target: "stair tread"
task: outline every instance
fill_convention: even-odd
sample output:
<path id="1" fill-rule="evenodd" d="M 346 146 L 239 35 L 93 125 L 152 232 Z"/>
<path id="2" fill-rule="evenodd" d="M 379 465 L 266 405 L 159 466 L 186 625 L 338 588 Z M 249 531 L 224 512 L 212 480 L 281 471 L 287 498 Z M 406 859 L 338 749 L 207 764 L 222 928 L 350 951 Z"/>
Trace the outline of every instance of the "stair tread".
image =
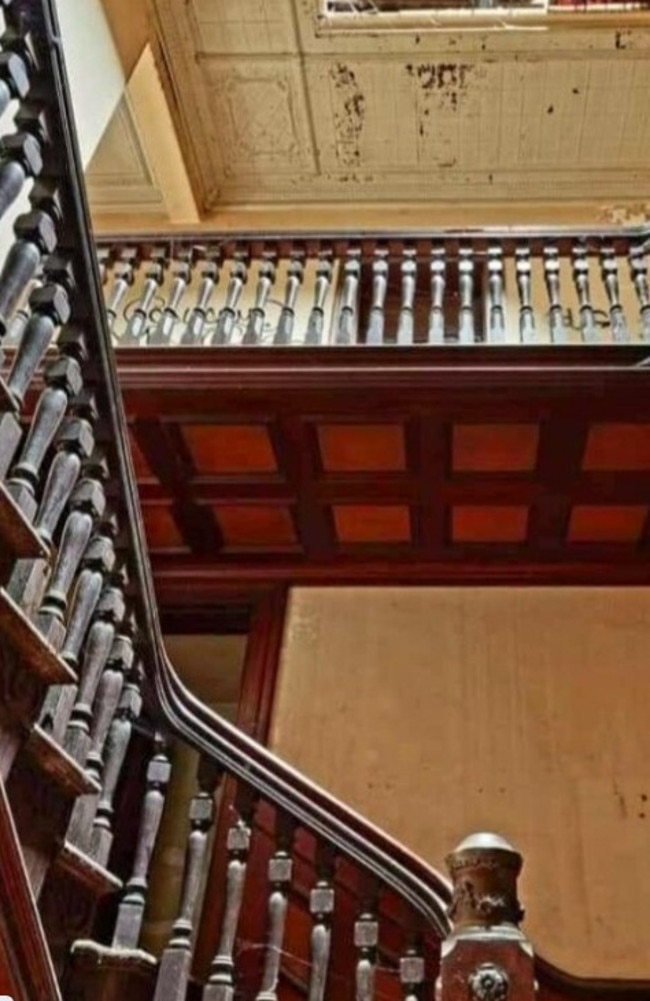
<path id="1" fill-rule="evenodd" d="M 123 884 L 121 880 L 72 843 L 66 840 L 60 850 L 55 863 L 72 877 L 83 884 L 99 897 L 123 888 Z"/>
<path id="2" fill-rule="evenodd" d="M 62 790 L 71 795 L 76 796 L 93 793 L 98 794 L 101 790 L 100 785 L 90 777 L 81 765 L 58 744 L 51 735 L 36 723 L 31 731 L 25 746 L 26 750 L 31 756 Z"/>
<path id="3" fill-rule="evenodd" d="M 24 660 L 25 670 L 35 674 L 47 683 L 71 684 L 77 680 L 73 671 L 61 658 L 20 608 L 13 600 L 4 588 L 0 588 L 0 625 L 4 637 Z"/>
<path id="4" fill-rule="evenodd" d="M 77 939 L 71 947 L 71 954 L 78 958 L 82 957 L 86 960 L 104 968 L 113 964 L 122 968 L 125 964 L 144 967 L 146 969 L 155 969 L 158 965 L 158 958 L 142 949 L 115 948 L 89 939 Z"/>
<path id="5" fill-rule="evenodd" d="M 5 483 L 0 480 L 0 543 L 16 558 L 47 558 L 48 554 L 47 548 L 14 500 Z"/>

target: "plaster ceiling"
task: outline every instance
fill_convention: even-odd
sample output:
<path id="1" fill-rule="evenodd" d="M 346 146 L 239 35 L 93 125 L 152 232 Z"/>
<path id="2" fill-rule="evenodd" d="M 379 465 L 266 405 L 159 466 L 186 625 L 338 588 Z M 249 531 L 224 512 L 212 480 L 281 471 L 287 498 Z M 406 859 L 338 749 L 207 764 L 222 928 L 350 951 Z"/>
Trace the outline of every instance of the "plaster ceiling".
<path id="1" fill-rule="evenodd" d="M 637 219 L 650 210 L 650 17 L 594 21 L 587 13 L 563 20 L 484 28 L 471 21 L 469 31 L 439 30 L 423 24 L 399 30 L 333 30 L 318 16 L 319 0 L 152 0 L 158 53 L 190 175 L 203 212 L 216 212 L 225 207 L 380 202 L 438 204 L 596 201 L 606 218 L 614 211 Z"/>
<path id="2" fill-rule="evenodd" d="M 95 212 L 107 211 L 117 202 L 120 207 L 129 207 L 144 215 L 152 213 L 164 214 L 163 197 L 154 171 L 143 144 L 130 100 L 126 93 L 119 102 L 86 172 L 86 182 L 89 196 Z"/>

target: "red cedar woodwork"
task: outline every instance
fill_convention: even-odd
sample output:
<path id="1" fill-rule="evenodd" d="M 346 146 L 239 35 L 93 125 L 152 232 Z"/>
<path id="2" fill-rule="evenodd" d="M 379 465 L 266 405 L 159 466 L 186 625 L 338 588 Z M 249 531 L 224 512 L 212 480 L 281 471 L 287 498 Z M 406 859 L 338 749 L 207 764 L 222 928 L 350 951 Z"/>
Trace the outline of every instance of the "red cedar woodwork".
<path id="1" fill-rule="evenodd" d="M 317 429 L 322 467 L 326 473 L 389 471 L 399 471 L 405 469 L 404 428 L 399 424 L 321 424 Z"/>
<path id="2" fill-rule="evenodd" d="M 167 540 L 152 532 L 154 570 L 161 604 L 215 600 L 235 586 L 253 593 L 262 582 L 549 582 L 632 583 L 645 581 L 648 517 L 640 524 L 650 488 L 650 469 L 646 468 L 650 406 L 644 370 L 632 366 L 643 354 L 638 348 L 577 347 L 571 352 L 527 347 L 523 363 L 521 348 L 473 348 L 471 353 L 416 347 L 352 352 L 334 348 L 218 351 L 131 349 L 117 354 L 134 436 L 157 480 L 139 481 L 144 517 L 165 501 L 173 512 Z M 191 437 L 198 432 L 203 473 L 197 473 Z M 585 527 L 585 508 L 599 509 L 597 527 Z M 179 553 L 175 527 L 188 551 Z"/>
<path id="3" fill-rule="evenodd" d="M 650 470 L 650 424 L 607 423 L 609 424 L 595 424 L 589 430 L 583 463 L 584 470 L 633 471 Z"/>
<path id="4" fill-rule="evenodd" d="M 237 726 L 265 746 L 268 738 L 286 616 L 287 590 L 283 587 L 276 587 L 257 600 L 253 611 L 248 635 L 237 710 Z M 206 973 L 214 953 L 219 928 L 222 920 L 224 899 L 221 893 L 207 894 L 204 904 L 195 952 L 195 969 L 200 973 Z M 224 871 L 227 857 L 226 840 L 235 800 L 236 785 L 227 777 L 221 795 L 208 876 L 208 886 L 218 886 Z"/>
<path id="5" fill-rule="evenodd" d="M 57 979 L 52 964 L 18 840 L 3 782 L 0 777 L 0 863 L 2 874 L 2 905 L 0 909 L 0 991 L 19 1001 L 32 1001 L 36 998 L 60 999 L 60 994 Z"/>
<path id="6" fill-rule="evenodd" d="M 277 471 L 277 463 L 267 429 L 259 425 L 233 424 L 191 424 L 183 427 L 183 434 L 188 446 L 198 474 L 207 474 L 272 473 Z"/>
<path id="7" fill-rule="evenodd" d="M 452 464 L 454 472 L 530 472 L 536 467 L 539 432 L 539 426 L 534 424 L 466 424 L 458 423 L 453 426 L 452 445 Z"/>

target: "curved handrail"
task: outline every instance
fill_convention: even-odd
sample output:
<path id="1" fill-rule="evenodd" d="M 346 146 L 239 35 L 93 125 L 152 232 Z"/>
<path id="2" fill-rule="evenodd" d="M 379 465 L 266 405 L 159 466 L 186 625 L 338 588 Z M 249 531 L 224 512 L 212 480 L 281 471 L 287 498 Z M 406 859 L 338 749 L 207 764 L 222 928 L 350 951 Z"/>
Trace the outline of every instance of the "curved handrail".
<path id="1" fill-rule="evenodd" d="M 201 704 L 181 683 L 166 654 L 162 640 L 153 580 L 144 542 L 144 533 L 127 439 L 126 422 L 103 303 L 97 261 L 90 235 L 91 223 L 84 191 L 78 180 L 82 174 L 76 142 L 69 94 L 65 85 L 63 54 L 52 0 L 47 0 L 45 8 L 51 18 L 51 46 L 61 104 L 67 113 L 66 152 L 73 167 L 71 179 L 79 234 L 83 234 L 81 250 L 84 267 L 83 277 L 98 337 L 98 354 L 105 378 L 106 404 L 113 423 L 115 449 L 124 496 L 124 505 L 139 586 L 139 619 L 145 647 L 144 661 L 148 668 L 145 681 L 170 730 L 272 802 L 362 866 L 371 870 L 384 884 L 398 893 L 426 918 L 443 938 L 451 929 L 445 910 L 450 898 L 449 884 L 444 878 L 382 832 L 243 733 Z"/>
<path id="2" fill-rule="evenodd" d="M 150 564 L 146 554 L 145 539 L 127 433 L 127 427 L 103 301 L 87 201 L 81 180 L 82 174 L 54 0 L 38 0 L 38 11 L 43 11 L 53 75 L 61 114 L 66 160 L 71 168 L 68 180 L 79 242 L 77 250 L 82 266 L 78 279 L 96 332 L 97 361 L 105 381 L 99 388 L 112 425 L 114 449 L 122 492 L 122 504 L 132 544 L 133 566 L 136 576 L 138 615 L 149 694 L 173 732 L 299 821 L 305 827 L 324 838 L 408 901 L 444 937 L 451 929 L 445 910 L 450 898 L 450 885 L 442 876 L 395 841 L 242 732 L 213 713 L 183 686 L 168 658 L 163 643 Z M 541 960 L 538 971 L 548 986 L 584 994 L 595 991 L 620 998 L 648 996 L 648 981 L 617 981 L 609 983 L 567 976 Z"/>

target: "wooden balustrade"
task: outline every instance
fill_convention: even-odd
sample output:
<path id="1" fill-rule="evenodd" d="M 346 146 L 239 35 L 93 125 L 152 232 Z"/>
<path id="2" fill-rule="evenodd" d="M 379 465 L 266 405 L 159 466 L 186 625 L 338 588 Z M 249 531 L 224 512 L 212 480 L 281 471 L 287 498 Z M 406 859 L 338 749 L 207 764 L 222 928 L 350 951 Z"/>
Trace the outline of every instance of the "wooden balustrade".
<path id="1" fill-rule="evenodd" d="M 212 346 L 231 347 L 325 346 L 500 345 L 642 344 L 648 341 L 650 325 L 648 290 L 648 233 L 613 233 L 571 233 L 476 236 L 465 234 L 379 238 L 252 238 L 235 242 L 227 239 L 197 245 L 190 237 L 167 244 L 113 242 L 100 245 L 106 301 L 116 347 Z"/>
<path id="2" fill-rule="evenodd" d="M 66 996 L 101 1001 L 121 996 L 148 1001 L 232 1001 L 237 991 L 267 1001 L 298 993 L 317 1001 L 340 995 L 365 1000 L 429 997 L 439 974 L 439 1001 L 530 1000 L 533 989 L 533 956 L 519 930 L 515 883 L 522 860 L 505 842 L 485 836 L 463 843 L 450 861 L 455 895 L 441 876 L 188 694 L 167 659 L 159 630 L 110 338 L 122 345 L 325 346 L 504 343 L 633 342 L 650 337 L 650 307 L 645 234 L 457 237 L 399 240 L 318 239 L 114 244 L 94 255 L 53 1 L 5 0 L 0 5 L 0 105 L 9 113 L 0 163 L 0 213 L 13 224 L 14 238 L 0 272 L 0 337 L 10 346 L 0 378 L 0 776 L 12 815 L 2 834 L 18 840 L 41 922 L 30 916 L 30 940 L 52 958 Z M 197 793 L 189 804 L 185 863 L 171 932 L 160 957 L 145 951 L 144 926 L 164 810 L 180 806 L 167 796 L 176 741 L 188 743 L 200 757 Z M 217 791 L 224 775 L 235 791 L 231 814 L 221 814 Z M 210 870 L 211 845 L 218 859 L 222 830 L 224 866 Z M 30 208 L 9 217 L 26 195 Z M 218 894 L 222 907 L 206 906 Z"/>

